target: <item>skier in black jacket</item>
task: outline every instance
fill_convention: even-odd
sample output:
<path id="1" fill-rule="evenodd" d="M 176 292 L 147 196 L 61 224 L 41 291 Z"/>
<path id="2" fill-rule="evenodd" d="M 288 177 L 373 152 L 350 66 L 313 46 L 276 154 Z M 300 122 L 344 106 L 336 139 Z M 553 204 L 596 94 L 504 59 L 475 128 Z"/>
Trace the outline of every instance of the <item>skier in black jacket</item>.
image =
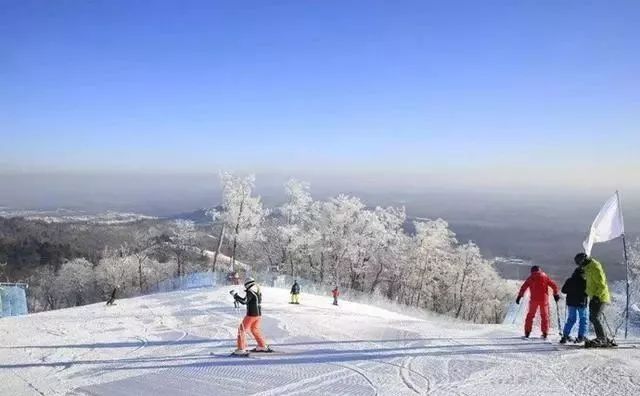
<path id="1" fill-rule="evenodd" d="M 291 299 L 290 303 L 293 304 L 299 304 L 300 285 L 298 284 L 297 280 L 294 280 L 294 284 L 292 286 L 290 294 L 291 294 Z"/>
<path id="2" fill-rule="evenodd" d="M 563 335 L 560 341 L 563 344 L 570 340 L 570 333 L 576 321 L 576 316 L 579 316 L 579 321 L 578 338 L 574 341 L 579 342 L 584 342 L 587 329 L 587 306 L 586 283 L 584 276 L 584 270 L 579 266 L 573 273 L 571 277 L 565 281 L 561 291 L 567 295 L 566 302 L 568 313 L 568 317 L 563 331 Z"/>
<path id="3" fill-rule="evenodd" d="M 233 295 L 235 301 L 247 306 L 247 313 L 238 329 L 237 342 L 237 350 L 232 354 L 243 356 L 248 355 L 246 337 L 246 333 L 250 331 L 256 340 L 258 346 L 251 352 L 272 352 L 271 348 L 267 345 L 261 331 L 261 307 L 262 295 L 259 287 L 253 278 L 248 278 L 245 283 L 245 297 L 241 297 L 233 291 L 229 292 Z"/>

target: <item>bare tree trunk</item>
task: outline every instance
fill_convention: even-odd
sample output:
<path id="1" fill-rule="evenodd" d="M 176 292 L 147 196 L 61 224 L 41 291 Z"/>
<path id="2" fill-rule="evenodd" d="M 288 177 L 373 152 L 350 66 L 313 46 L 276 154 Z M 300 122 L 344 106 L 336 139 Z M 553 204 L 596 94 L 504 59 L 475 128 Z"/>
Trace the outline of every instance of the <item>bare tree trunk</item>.
<path id="1" fill-rule="evenodd" d="M 324 279 L 324 252 L 321 252 L 320 257 L 320 283 L 323 283 Z M 337 284 L 336 285 L 337 287 Z"/>
<path id="2" fill-rule="evenodd" d="M 237 240 L 239 232 L 242 215 L 244 207 L 244 202 L 245 198 L 243 193 L 243 198 L 241 202 L 240 201 L 240 206 L 238 215 L 235 226 L 234 234 L 234 238 L 232 252 L 231 267 L 231 271 L 235 270 L 236 253 L 237 245 Z"/>
<path id="3" fill-rule="evenodd" d="M 384 268 L 382 260 L 380 260 L 380 266 L 377 272 L 373 281 L 370 289 L 370 293 L 373 293 L 375 290 L 380 281 L 380 277 L 382 273 Z"/>
<path id="4" fill-rule="evenodd" d="M 460 282 L 458 307 L 456 313 L 456 318 L 459 318 L 464 302 L 463 294 L 464 292 L 464 288 L 469 269 L 470 269 L 470 263 L 468 259 L 468 257 L 466 257 L 465 261 L 465 265 L 463 270 L 461 282 Z"/>
<path id="5" fill-rule="evenodd" d="M 143 283 L 142 276 L 143 278 L 142 271 L 142 260 L 138 259 L 138 275 L 139 279 L 138 280 L 140 293 L 144 292 L 143 291 Z"/>
<path id="6" fill-rule="evenodd" d="M 215 272 L 216 268 L 217 259 L 221 249 L 223 241 L 226 224 L 224 223 L 223 222 L 222 227 L 219 236 L 219 238 L 216 250 L 214 255 L 212 267 L 212 272 Z"/>

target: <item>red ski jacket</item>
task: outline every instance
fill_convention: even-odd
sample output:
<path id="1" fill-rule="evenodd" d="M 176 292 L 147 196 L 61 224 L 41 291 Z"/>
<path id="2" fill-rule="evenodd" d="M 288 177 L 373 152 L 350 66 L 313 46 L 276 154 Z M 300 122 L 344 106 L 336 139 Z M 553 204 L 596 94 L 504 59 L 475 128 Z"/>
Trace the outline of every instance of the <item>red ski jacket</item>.
<path id="1" fill-rule="evenodd" d="M 558 295 L 559 291 L 558 287 L 554 281 L 549 278 L 547 274 L 542 271 L 536 271 L 529 276 L 520 289 L 518 296 L 521 299 L 528 288 L 531 296 L 529 300 L 539 302 L 548 302 L 549 291 L 548 293 L 549 286 L 553 291 L 553 295 Z"/>

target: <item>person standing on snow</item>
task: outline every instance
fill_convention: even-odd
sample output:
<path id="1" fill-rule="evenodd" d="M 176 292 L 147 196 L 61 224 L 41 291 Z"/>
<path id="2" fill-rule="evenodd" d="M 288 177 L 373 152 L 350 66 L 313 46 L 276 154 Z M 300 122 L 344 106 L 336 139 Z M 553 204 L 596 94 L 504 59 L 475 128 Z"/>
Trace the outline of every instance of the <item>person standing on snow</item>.
<path id="1" fill-rule="evenodd" d="M 339 293 L 340 295 L 337 285 L 332 291 L 333 301 L 333 305 L 337 306 L 338 304 L 338 299 Z"/>
<path id="2" fill-rule="evenodd" d="M 521 287 L 515 303 L 519 304 L 526 290 L 529 289 L 530 293 L 530 298 L 528 311 L 525 322 L 525 337 L 529 338 L 532 328 L 534 318 L 538 309 L 540 310 L 542 338 L 546 339 L 549 331 L 549 311 L 548 290 L 550 286 L 553 291 L 553 295 L 556 302 L 560 299 L 558 287 L 538 266 L 532 266 L 530 275 Z"/>
<path id="3" fill-rule="evenodd" d="M 575 263 L 584 270 L 586 285 L 586 293 L 589 298 L 589 319 L 593 326 L 596 334 L 596 339 L 587 342 L 596 346 L 615 346 L 615 343 L 607 338 L 604 328 L 600 319 L 603 313 L 604 305 L 610 302 L 610 295 L 606 276 L 603 269 L 602 264 L 593 258 L 588 256 L 584 253 L 578 253 L 574 258 Z"/>
<path id="4" fill-rule="evenodd" d="M 561 290 L 566 296 L 566 303 L 568 310 L 568 317 L 564 327 L 563 334 L 560 343 L 563 344 L 570 340 L 570 334 L 578 316 L 579 322 L 578 336 L 575 342 L 584 342 L 587 329 L 587 314 L 586 309 L 587 303 L 586 286 L 586 282 L 584 278 L 584 271 L 582 267 L 578 267 L 573 273 L 571 277 L 566 280 Z"/>
<path id="5" fill-rule="evenodd" d="M 119 285 L 116 285 L 113 290 L 110 296 L 110 297 L 106 303 L 107 306 L 113 305 L 116 299 L 116 295 L 119 288 Z"/>
<path id="6" fill-rule="evenodd" d="M 245 356 L 249 354 L 247 348 L 246 333 L 250 331 L 257 342 L 257 347 L 252 350 L 252 352 L 272 352 L 272 350 L 266 343 L 261 331 L 261 305 L 262 297 L 260 289 L 258 285 L 253 278 L 248 278 L 245 283 L 245 298 L 241 297 L 232 290 L 230 292 L 236 301 L 247 306 L 247 312 L 238 329 L 237 342 L 237 348 L 232 355 Z"/>
<path id="7" fill-rule="evenodd" d="M 300 285 L 298 284 L 297 280 L 294 280 L 294 284 L 292 286 L 290 294 L 291 294 L 291 299 L 290 303 L 293 304 L 299 304 Z"/>

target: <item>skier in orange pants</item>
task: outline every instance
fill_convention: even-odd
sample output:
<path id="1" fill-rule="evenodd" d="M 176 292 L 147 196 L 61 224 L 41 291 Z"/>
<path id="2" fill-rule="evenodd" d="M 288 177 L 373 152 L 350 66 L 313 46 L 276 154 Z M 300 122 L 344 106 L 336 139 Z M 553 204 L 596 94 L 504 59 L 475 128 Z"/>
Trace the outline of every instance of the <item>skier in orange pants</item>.
<path id="1" fill-rule="evenodd" d="M 238 329 L 237 342 L 237 350 L 232 354 L 243 356 L 248 355 L 246 337 L 246 333 L 250 331 L 256 340 L 258 346 L 251 352 L 272 352 L 272 349 L 266 344 L 260 328 L 261 322 L 261 304 L 262 296 L 259 287 L 253 278 L 248 278 L 245 284 L 246 294 L 244 298 L 233 291 L 231 291 L 235 301 L 247 306 L 247 313 Z"/>
<path id="2" fill-rule="evenodd" d="M 516 302 L 518 305 L 526 290 L 530 289 L 530 298 L 529 307 L 525 322 L 525 337 L 528 339 L 532 330 L 533 320 L 537 311 L 540 310 L 542 336 L 546 340 L 549 330 L 549 295 L 548 288 L 552 288 L 554 298 L 557 302 L 560 299 L 558 287 L 554 281 L 550 279 L 548 275 L 541 271 L 538 266 L 531 267 L 531 274 L 524 283 L 520 289 Z"/>

